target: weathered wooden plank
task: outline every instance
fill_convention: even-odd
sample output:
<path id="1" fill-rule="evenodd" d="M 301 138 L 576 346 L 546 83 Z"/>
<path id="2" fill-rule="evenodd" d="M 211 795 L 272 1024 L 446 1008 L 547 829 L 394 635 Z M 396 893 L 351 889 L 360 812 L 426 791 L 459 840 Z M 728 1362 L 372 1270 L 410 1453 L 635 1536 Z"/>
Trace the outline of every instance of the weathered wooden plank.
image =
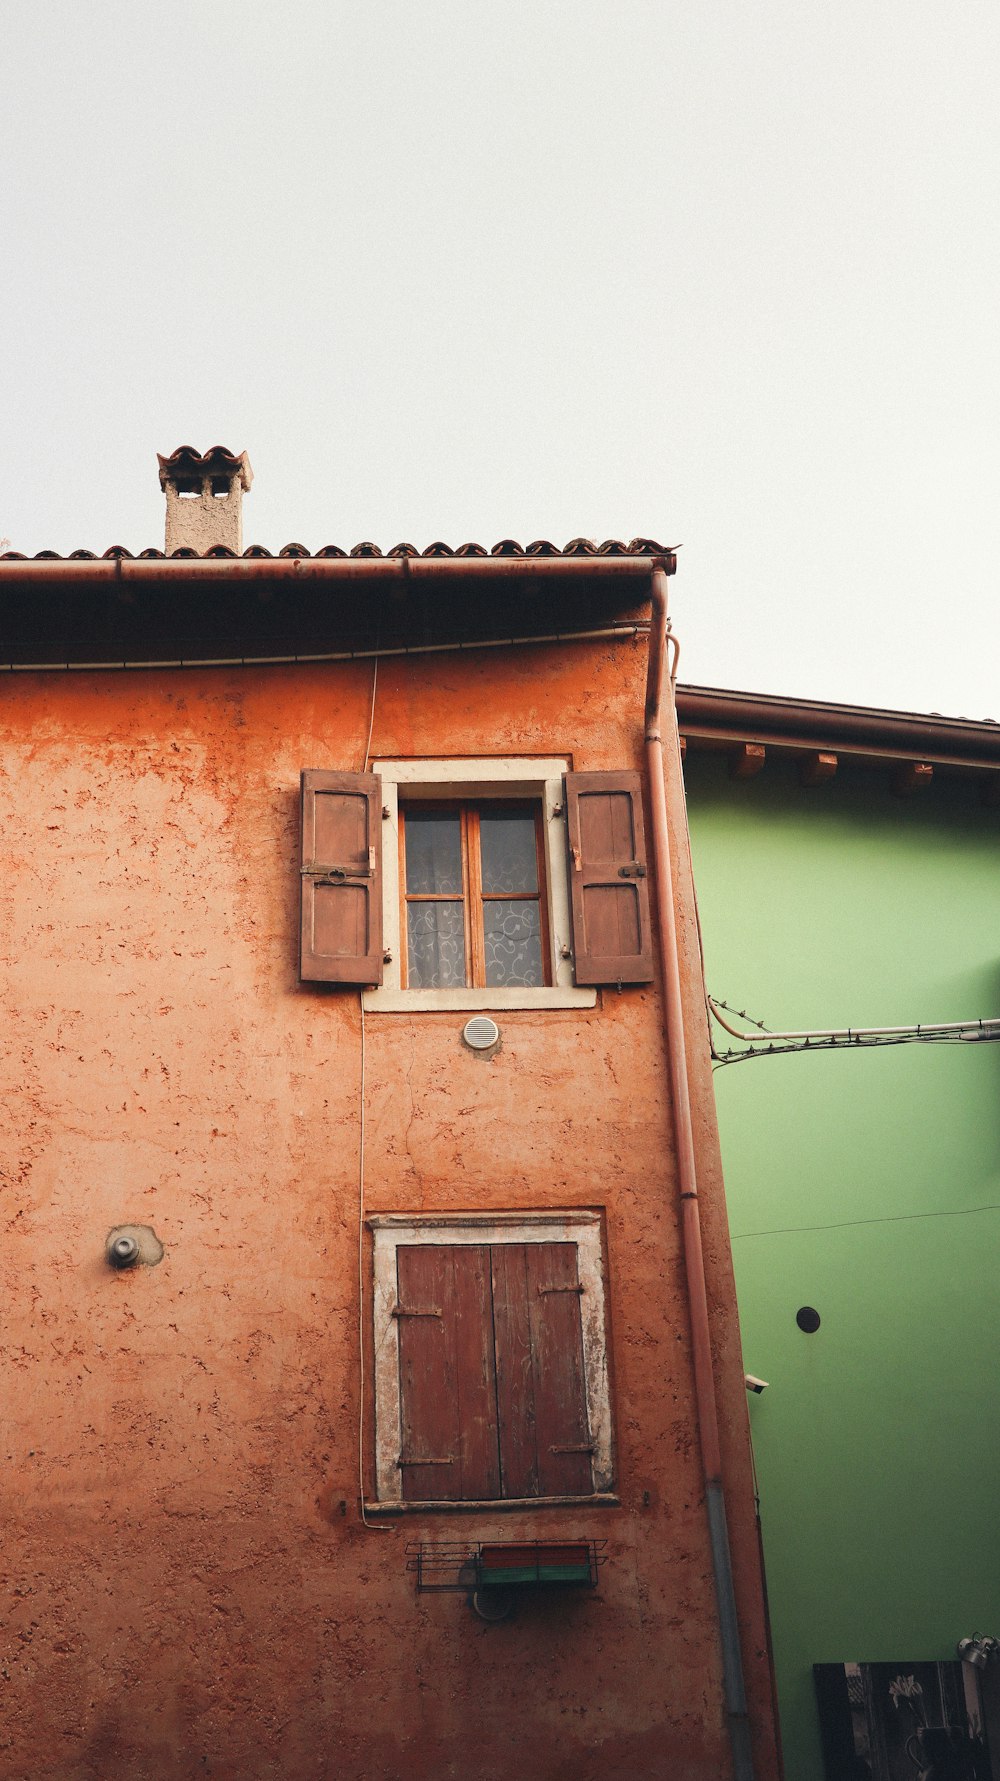
<path id="1" fill-rule="evenodd" d="M 494 1246 L 491 1253 L 500 1457 L 503 1494 L 509 1497 L 531 1497 L 539 1494 L 539 1482 L 530 1322 L 528 1310 L 526 1252 L 532 1245 L 508 1244 Z"/>
<path id="2" fill-rule="evenodd" d="M 537 1431 L 539 1488 L 542 1495 L 589 1493 L 592 1489 L 591 1445 L 587 1418 L 581 1317 L 576 1244 L 569 1243 L 527 1245 L 526 1268 Z"/>
<path id="3" fill-rule="evenodd" d="M 592 1489 L 590 1439 L 587 1420 L 576 1244 L 531 1244 L 494 1246 L 492 1260 L 501 1466 L 505 1496 L 588 1495 Z"/>
<path id="4" fill-rule="evenodd" d="M 401 1245 L 397 1251 L 402 1495 L 405 1500 L 483 1500 L 499 1496 L 500 1485 L 488 1248 L 484 1246 Z"/>

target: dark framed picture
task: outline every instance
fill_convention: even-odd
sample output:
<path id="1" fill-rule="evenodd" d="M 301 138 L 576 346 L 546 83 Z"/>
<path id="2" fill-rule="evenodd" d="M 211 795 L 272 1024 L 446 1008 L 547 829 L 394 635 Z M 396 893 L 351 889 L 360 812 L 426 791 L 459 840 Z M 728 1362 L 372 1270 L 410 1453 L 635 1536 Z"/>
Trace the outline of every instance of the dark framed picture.
<path id="1" fill-rule="evenodd" d="M 990 1730 L 994 1728 L 993 1747 L 1000 1752 L 990 1708 L 996 1688 L 991 1674 L 985 1691 L 981 1684 L 981 1673 L 965 1662 L 850 1663 L 814 1665 L 827 1781 L 1000 1781 L 1000 1768 L 990 1754 Z"/>

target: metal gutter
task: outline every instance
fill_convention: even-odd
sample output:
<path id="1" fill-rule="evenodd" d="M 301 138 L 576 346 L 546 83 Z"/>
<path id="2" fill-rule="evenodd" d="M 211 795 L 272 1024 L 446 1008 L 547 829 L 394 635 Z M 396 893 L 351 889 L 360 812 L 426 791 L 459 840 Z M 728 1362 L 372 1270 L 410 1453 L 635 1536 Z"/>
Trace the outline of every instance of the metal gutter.
<path id="1" fill-rule="evenodd" d="M 473 577 L 499 580 L 554 579 L 642 581 L 647 584 L 652 567 L 663 566 L 667 574 L 675 572 L 676 556 L 672 551 L 660 555 L 610 556 L 574 556 L 402 557 L 238 557 L 69 559 L 57 558 L 0 560 L 0 592 L 5 584 L 38 586 L 175 586 L 186 581 L 202 584 L 245 582 L 331 583 L 361 581 L 426 581 L 447 577 Z"/>

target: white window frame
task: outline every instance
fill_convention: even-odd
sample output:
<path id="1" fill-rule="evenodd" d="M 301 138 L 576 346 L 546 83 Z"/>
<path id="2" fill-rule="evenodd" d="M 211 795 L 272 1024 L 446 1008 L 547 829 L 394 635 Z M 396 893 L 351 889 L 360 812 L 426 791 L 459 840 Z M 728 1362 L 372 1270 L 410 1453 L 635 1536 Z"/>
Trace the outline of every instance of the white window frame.
<path id="1" fill-rule="evenodd" d="M 397 1304 L 397 1248 L 401 1245 L 476 1245 L 567 1242 L 576 1244 L 582 1326 L 585 1392 L 592 1456 L 593 1497 L 602 1497 L 613 1490 L 612 1427 L 608 1368 L 601 1214 L 596 1211 L 543 1210 L 538 1212 L 429 1214 L 372 1214 L 366 1221 L 373 1234 L 374 1294 L 373 1298 L 375 1403 L 376 1492 L 379 1506 L 414 1507 L 402 1499 L 398 1461 L 401 1449 L 401 1405 L 399 1367 L 399 1320 L 393 1315 Z M 513 1502 L 544 1504 L 549 1498 L 498 1498 L 489 1500 L 489 1508 L 509 1506 Z M 449 1509 L 472 1508 L 472 1503 L 448 1501 Z M 585 1494 L 571 1500 L 583 1503 L 593 1499 Z"/>
<path id="2" fill-rule="evenodd" d="M 381 777 L 384 812 L 382 860 L 383 916 L 383 946 L 388 956 L 382 985 L 363 991 L 365 1009 L 377 1012 L 590 1008 L 596 1004 L 596 988 L 578 988 L 573 983 L 572 940 L 565 825 L 563 777 L 572 764 L 564 757 L 514 757 L 505 759 L 375 760 L 370 769 Z M 551 954 L 548 986 L 536 988 L 402 988 L 401 959 L 405 936 L 402 931 L 400 906 L 398 813 L 401 794 L 405 800 L 495 798 L 507 800 L 528 799 L 542 803 L 545 844 L 545 893 L 547 900 Z"/>

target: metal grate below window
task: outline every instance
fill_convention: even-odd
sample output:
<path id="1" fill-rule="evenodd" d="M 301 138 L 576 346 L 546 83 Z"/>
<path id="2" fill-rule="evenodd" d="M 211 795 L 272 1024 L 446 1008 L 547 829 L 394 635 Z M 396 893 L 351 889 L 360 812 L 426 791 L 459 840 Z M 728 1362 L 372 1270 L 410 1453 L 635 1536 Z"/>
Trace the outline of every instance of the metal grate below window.
<path id="1" fill-rule="evenodd" d="M 551 1542 L 493 1542 L 471 1545 L 466 1542 L 418 1542 L 407 1547 L 407 1569 L 415 1574 L 418 1593 L 564 1588 L 596 1588 L 599 1568 L 606 1562 L 603 1540 Z"/>

